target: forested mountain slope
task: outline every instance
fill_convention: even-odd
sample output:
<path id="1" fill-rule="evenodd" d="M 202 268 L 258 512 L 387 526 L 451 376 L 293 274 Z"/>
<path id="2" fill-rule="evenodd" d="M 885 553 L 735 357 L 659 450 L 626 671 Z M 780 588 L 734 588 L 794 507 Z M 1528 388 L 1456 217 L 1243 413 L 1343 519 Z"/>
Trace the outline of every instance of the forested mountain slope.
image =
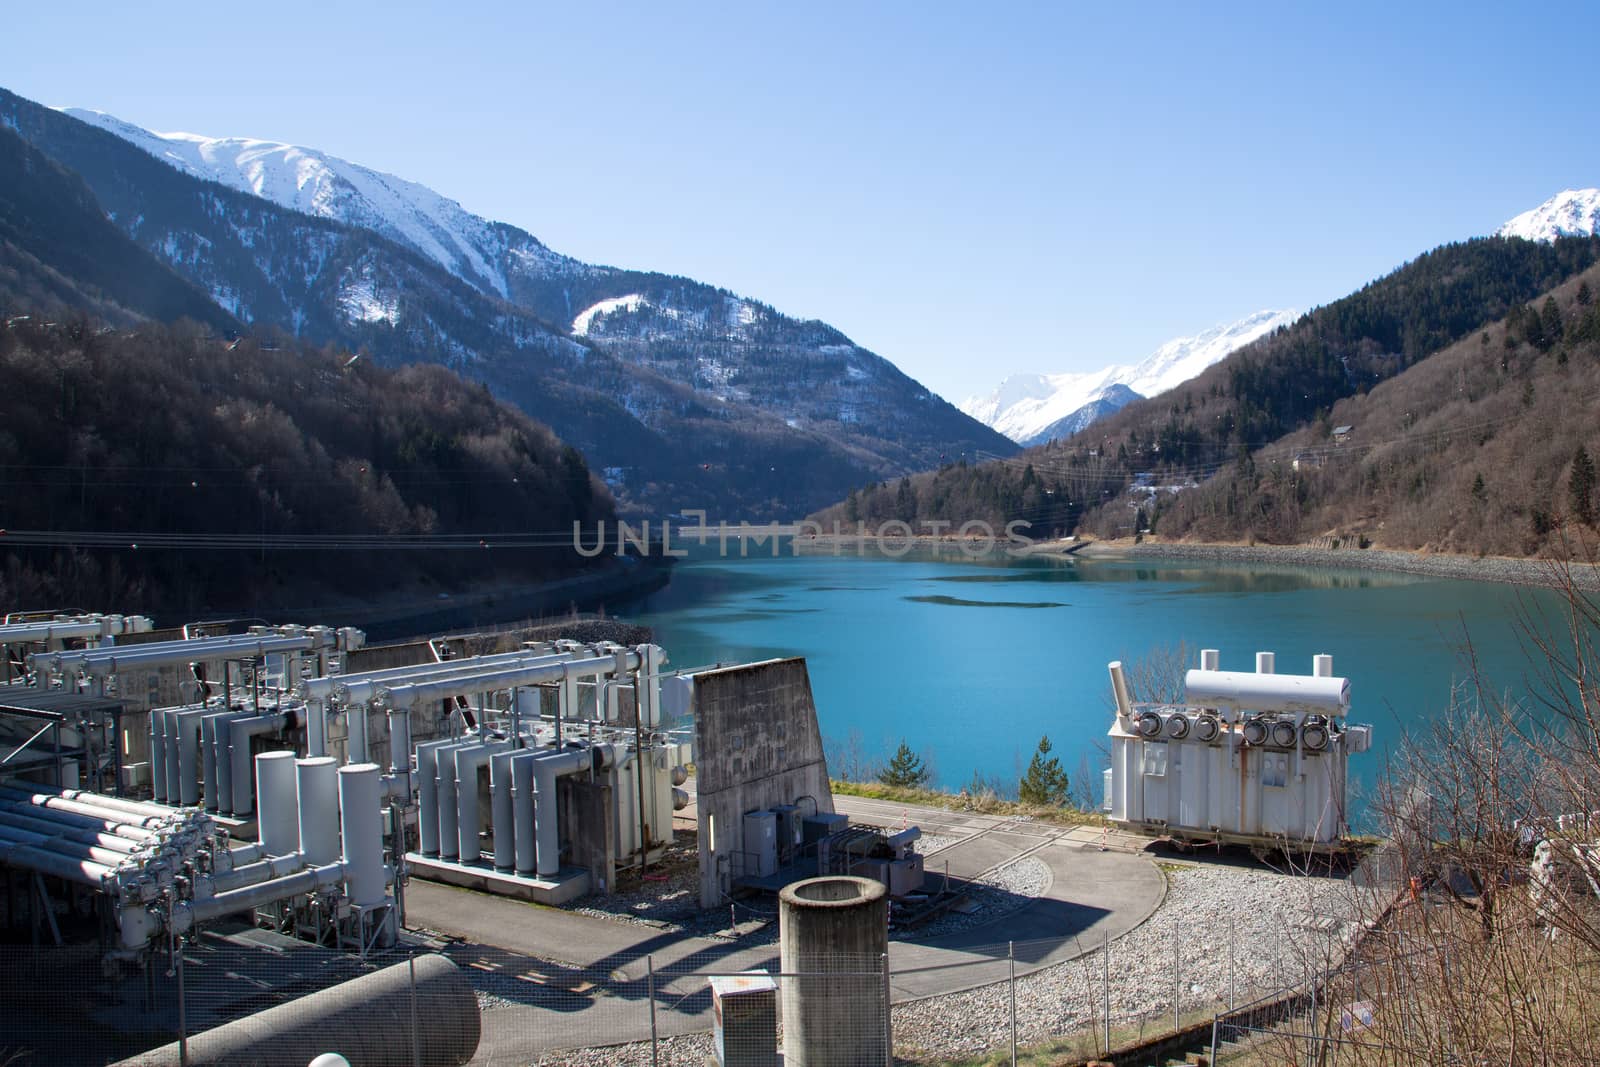
<path id="1" fill-rule="evenodd" d="M 1237 351 L 1190 382 L 1158 398 L 1136 401 L 1073 438 L 1023 452 L 1007 461 L 954 467 L 859 491 L 821 517 L 865 520 L 1030 521 L 1037 536 L 1083 528 L 1103 535 L 1130 534 L 1143 518 L 1159 517 L 1158 532 L 1169 532 L 1164 515 L 1178 501 L 1208 499 L 1194 487 L 1304 427 L 1307 440 L 1332 438 L 1336 405 L 1370 390 L 1460 339 L 1478 337 L 1484 329 L 1600 260 L 1600 237 L 1570 237 L 1546 244 L 1514 238 L 1489 238 L 1442 246 L 1353 294 L 1304 316 L 1292 326 Z M 1250 536 L 1249 523 L 1233 521 L 1208 527 L 1207 536 Z M 1286 532 L 1261 529 L 1255 536 L 1285 538 Z"/>
<path id="2" fill-rule="evenodd" d="M 405 588 L 483 580 L 528 581 L 563 575 L 593 565 L 572 552 L 571 527 L 611 517 L 613 502 L 577 452 L 531 419 L 442 367 L 419 365 L 390 371 L 341 351 L 242 339 L 231 343 L 199 329 L 152 326 L 112 331 L 80 318 L 47 326 L 36 317 L 0 328 L 0 483 L 1 600 L 11 604 L 100 606 L 171 613 L 320 602 L 335 594 L 379 597 Z"/>

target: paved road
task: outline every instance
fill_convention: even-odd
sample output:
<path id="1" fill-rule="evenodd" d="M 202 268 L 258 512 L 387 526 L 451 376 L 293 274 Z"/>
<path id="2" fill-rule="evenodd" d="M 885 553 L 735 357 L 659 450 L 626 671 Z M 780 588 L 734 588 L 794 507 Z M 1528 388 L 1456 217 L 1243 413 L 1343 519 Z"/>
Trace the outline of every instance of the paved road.
<path id="1" fill-rule="evenodd" d="M 484 1038 L 475 1064 L 526 1063 L 542 1050 L 648 1039 L 651 1021 L 647 1004 L 653 966 L 656 994 L 655 1025 L 663 1036 L 710 1028 L 706 973 L 730 973 L 752 969 L 779 969 L 776 945 L 745 947 L 731 939 L 679 937 L 652 929 L 413 880 L 406 892 L 409 922 L 461 939 L 449 952 L 460 965 L 480 970 L 480 985 L 500 1002 L 485 1012 Z M 905 821 L 957 841 L 928 856 L 929 873 L 972 877 L 1026 854 L 1038 858 L 1051 872 L 1051 885 L 1036 901 L 1004 917 L 969 930 L 919 942 L 894 941 L 890 947 L 891 989 L 895 1002 L 962 990 L 1002 980 L 1008 975 L 1007 943 L 1014 944 L 1018 974 L 1065 962 L 1131 930 L 1148 918 L 1165 897 L 1165 877 L 1143 853 L 1144 840 L 995 816 L 937 810 L 853 797 L 838 797 L 836 806 L 857 821 L 896 827 Z"/>

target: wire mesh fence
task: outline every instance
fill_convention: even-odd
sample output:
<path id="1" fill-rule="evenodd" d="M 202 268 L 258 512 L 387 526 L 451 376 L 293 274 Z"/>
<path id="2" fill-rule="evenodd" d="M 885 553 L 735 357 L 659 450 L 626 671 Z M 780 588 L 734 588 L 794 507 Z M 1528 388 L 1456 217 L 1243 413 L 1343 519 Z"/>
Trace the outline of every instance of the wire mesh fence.
<path id="1" fill-rule="evenodd" d="M 773 1062 L 789 1040 L 837 1050 L 811 1062 L 890 1062 L 910 1063 L 1011 1062 L 1013 1056 L 1087 1059 L 1177 1029 L 1207 1025 L 1213 1016 L 1300 978 L 1300 971 L 1249 965 L 1252 944 L 1224 922 L 1210 941 L 1161 916 L 1136 937 L 1101 943 L 1072 938 L 937 947 L 895 943 L 887 957 L 813 953 L 786 971 L 771 937 L 714 942 L 663 935 L 643 951 L 591 957 L 581 945 L 564 954 L 589 963 L 534 957 L 472 942 L 412 940 L 364 959 L 279 932 L 247 928 L 201 933 L 173 952 L 167 945 L 136 967 L 103 968 L 97 949 L 0 948 L 0 1062 L 103 1065 L 143 1054 L 144 1063 L 226 1063 L 234 1042 L 269 1039 L 309 1061 L 320 1052 L 363 1049 L 370 1062 L 509 1064 L 704 1064 L 709 1056 L 744 1065 Z M 285 1046 L 290 1034 L 310 1030 L 312 1044 Z"/>

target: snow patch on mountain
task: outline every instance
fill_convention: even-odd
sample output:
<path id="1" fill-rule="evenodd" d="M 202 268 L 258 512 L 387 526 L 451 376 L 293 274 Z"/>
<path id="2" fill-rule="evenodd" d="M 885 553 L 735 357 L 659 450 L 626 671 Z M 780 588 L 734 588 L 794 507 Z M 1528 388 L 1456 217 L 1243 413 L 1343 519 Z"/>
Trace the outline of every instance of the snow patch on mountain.
<path id="1" fill-rule="evenodd" d="M 1155 396 L 1188 381 L 1235 350 L 1297 319 L 1298 311 L 1259 311 L 1234 323 L 1216 326 L 1195 336 L 1169 340 L 1139 364 L 1111 366 L 1095 371 L 1072 374 L 1019 374 L 1008 377 L 991 393 L 970 397 L 959 405 L 961 410 L 1018 442 L 1029 445 L 1092 404 L 1125 399 L 1112 387 L 1121 386 L 1143 397 Z M 1111 411 L 1122 404 L 1104 405 Z"/>
<path id="2" fill-rule="evenodd" d="M 572 334 L 576 336 L 587 336 L 594 319 L 598 315 L 609 314 L 618 311 L 634 311 L 648 303 L 642 294 L 629 294 L 623 296 L 602 300 L 585 309 L 574 318 L 571 329 Z"/>
<path id="3" fill-rule="evenodd" d="M 1518 237 L 1535 241 L 1551 242 L 1561 236 L 1588 236 L 1600 233 L 1600 187 L 1578 190 L 1564 190 L 1537 207 L 1512 218 L 1497 231 L 1497 235 Z"/>

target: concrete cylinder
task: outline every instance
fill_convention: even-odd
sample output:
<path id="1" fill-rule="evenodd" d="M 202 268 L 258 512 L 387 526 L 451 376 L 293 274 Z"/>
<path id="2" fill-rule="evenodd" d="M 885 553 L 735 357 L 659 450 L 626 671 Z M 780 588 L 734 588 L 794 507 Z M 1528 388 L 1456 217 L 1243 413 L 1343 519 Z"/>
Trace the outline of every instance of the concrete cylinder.
<path id="1" fill-rule="evenodd" d="M 322 866 L 340 861 L 340 845 L 338 813 L 338 766 L 335 758 L 326 755 L 296 760 L 300 848 L 305 853 L 307 866 Z"/>
<path id="2" fill-rule="evenodd" d="M 403 962 L 189 1037 L 186 1061 L 193 1067 L 304 1067 L 320 1055 L 336 1051 L 353 1067 L 387 1067 L 394 1064 L 463 1065 L 474 1057 L 482 1028 L 477 1003 L 470 983 L 452 961 L 440 955 L 424 955 L 412 962 Z M 119 1067 L 175 1067 L 182 1062 L 177 1042 L 122 1061 Z"/>
<path id="3" fill-rule="evenodd" d="M 300 846 L 296 757 L 292 751 L 277 751 L 259 754 L 255 759 L 259 838 L 268 856 L 279 856 L 297 852 Z"/>
<path id="4" fill-rule="evenodd" d="M 887 945 L 888 896 L 885 886 L 873 879 L 845 876 L 828 876 L 803 880 L 784 887 L 779 896 L 784 1062 L 789 1067 L 816 1067 L 839 1064 L 887 1067 L 889 1045 L 886 984 L 883 971 Z"/>

